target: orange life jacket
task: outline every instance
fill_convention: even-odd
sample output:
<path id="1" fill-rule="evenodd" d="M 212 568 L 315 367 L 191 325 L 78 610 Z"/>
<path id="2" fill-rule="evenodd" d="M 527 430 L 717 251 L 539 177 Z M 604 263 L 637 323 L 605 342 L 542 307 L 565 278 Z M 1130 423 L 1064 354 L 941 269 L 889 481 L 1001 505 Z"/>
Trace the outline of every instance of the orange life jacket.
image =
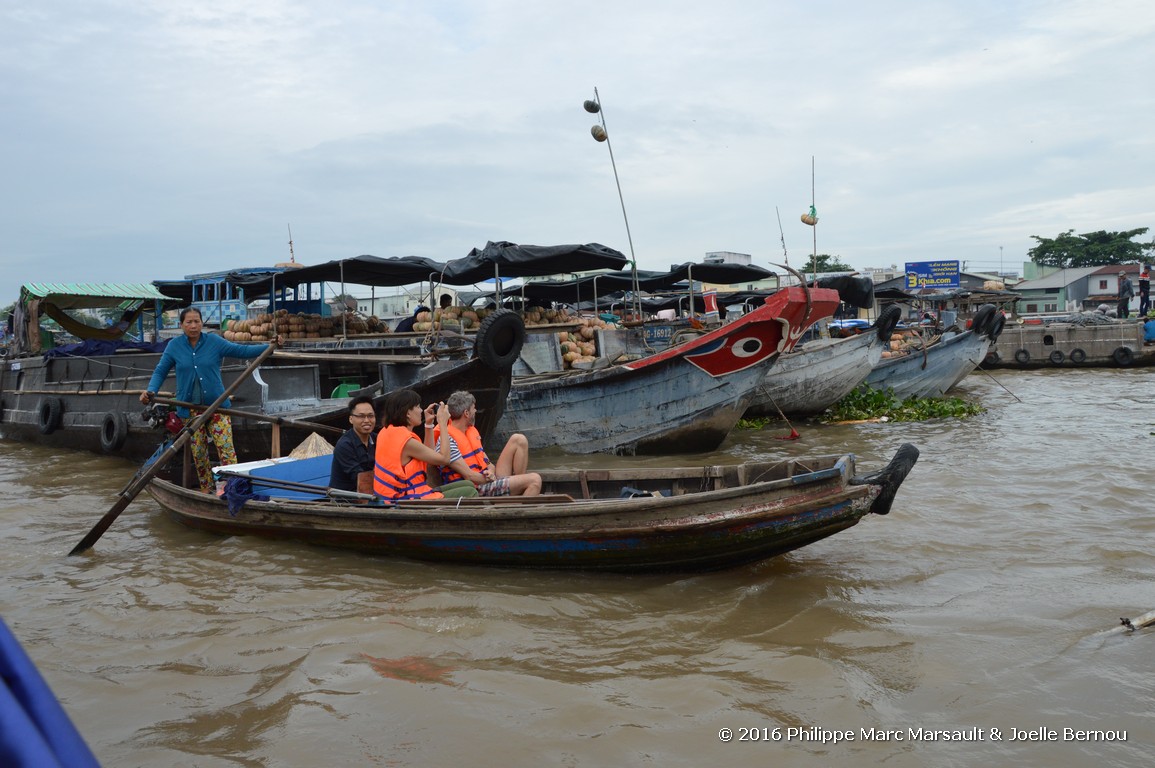
<path id="1" fill-rule="evenodd" d="M 447 427 L 449 435 L 455 442 L 463 458 L 471 469 L 476 472 L 481 473 L 491 464 L 483 449 L 480 435 L 476 427 L 471 425 L 464 432 L 454 427 L 451 422 Z M 441 477 L 444 484 L 465 478 L 447 464 L 441 467 Z M 441 435 L 440 426 L 434 432 L 434 441 L 439 440 Z"/>
<path id="2" fill-rule="evenodd" d="M 374 472 L 374 492 L 378 495 L 391 500 L 408 499 L 431 499 L 442 498 L 443 494 L 432 489 L 426 482 L 426 463 L 416 459 L 411 459 L 403 465 L 401 461 L 402 450 L 407 440 L 417 440 L 416 435 L 408 427 L 388 426 L 377 435 Z"/>

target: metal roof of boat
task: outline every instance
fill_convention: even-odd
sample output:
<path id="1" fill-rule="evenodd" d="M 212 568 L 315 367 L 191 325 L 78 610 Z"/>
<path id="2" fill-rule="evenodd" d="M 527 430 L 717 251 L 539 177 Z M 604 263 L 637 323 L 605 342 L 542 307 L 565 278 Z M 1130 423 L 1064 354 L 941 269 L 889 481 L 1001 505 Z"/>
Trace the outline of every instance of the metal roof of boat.
<path id="1" fill-rule="evenodd" d="M 126 301 L 155 300 L 174 302 L 173 298 L 161 293 L 154 285 L 147 283 L 28 283 L 21 286 L 21 302 L 31 298 L 45 299 L 63 309 L 105 307 Z"/>

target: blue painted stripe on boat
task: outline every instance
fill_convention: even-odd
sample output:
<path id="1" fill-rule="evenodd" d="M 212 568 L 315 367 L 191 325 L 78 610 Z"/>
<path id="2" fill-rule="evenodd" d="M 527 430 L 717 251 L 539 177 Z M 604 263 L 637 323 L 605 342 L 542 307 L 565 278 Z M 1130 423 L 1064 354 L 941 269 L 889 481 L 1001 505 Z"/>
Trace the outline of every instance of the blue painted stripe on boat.
<path id="1" fill-rule="evenodd" d="M 671 531 L 668 535 L 658 532 L 650 536 L 634 536 L 611 538 L 572 539 L 477 539 L 461 537 L 422 538 L 415 548 L 435 551 L 519 554 L 542 554 L 547 553 L 578 554 L 601 551 L 618 551 L 651 549 L 665 538 L 674 541 L 686 538 L 686 531 Z M 695 536 L 700 542 L 729 537 L 770 536 L 786 532 L 793 528 L 806 527 L 845 516 L 851 502 L 847 500 L 818 509 L 769 520 L 757 521 L 705 531 Z"/>

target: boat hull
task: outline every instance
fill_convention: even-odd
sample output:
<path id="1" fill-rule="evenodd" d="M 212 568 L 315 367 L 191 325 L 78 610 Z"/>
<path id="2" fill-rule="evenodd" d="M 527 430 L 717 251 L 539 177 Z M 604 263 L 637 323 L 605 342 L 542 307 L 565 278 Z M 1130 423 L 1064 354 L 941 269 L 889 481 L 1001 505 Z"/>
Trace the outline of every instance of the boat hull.
<path id="1" fill-rule="evenodd" d="M 513 379 L 505 414 L 497 429 L 499 441 L 517 432 L 525 435 L 533 448 L 556 447 L 569 453 L 666 454 L 705 452 L 718 447 L 750 405 L 755 389 L 779 356 L 793 347 L 813 316 L 824 316 L 839 300 L 834 290 L 789 288 L 769 298 L 764 305 L 735 321 L 687 342 L 625 364 L 596 369 Z"/>
<path id="2" fill-rule="evenodd" d="M 776 418 L 780 416 L 803 416 L 821 413 L 847 395 L 863 382 L 880 360 L 885 344 L 875 331 L 853 336 L 812 342 L 782 356 L 766 374 L 745 414 L 746 418 Z"/>
<path id="3" fill-rule="evenodd" d="M 86 357 L 12 358 L 0 361 L 0 437 L 62 449 L 81 450 L 141 461 L 151 457 L 167 433 L 151 419 L 139 400 L 160 357 L 156 352 Z M 322 398 L 316 365 L 262 365 L 232 396 L 232 408 L 268 416 L 311 422 L 343 430 L 348 428 L 347 405 L 350 397 Z M 443 363 L 431 369 L 404 367 L 410 378 L 399 383 L 419 391 L 423 402 L 441 401 L 458 389 L 469 389 L 478 397 L 478 429 L 484 434 L 491 431 L 501 417 L 509 387 L 510 371 L 496 371 L 476 359 Z M 275 428 L 281 446 L 274 448 L 274 426 L 267 421 L 233 416 L 234 442 L 239 460 L 246 461 L 286 452 L 310 435 L 310 429 L 287 426 Z M 226 361 L 221 375 L 227 386 L 244 370 L 244 366 Z M 175 392 L 175 379 L 170 376 L 160 391 Z M 382 385 L 364 390 L 381 397 Z M 378 363 L 372 361 L 373 376 L 379 378 Z"/>
<path id="4" fill-rule="evenodd" d="M 876 390 L 892 389 L 896 398 L 902 400 L 912 397 L 942 397 L 979 365 L 987 354 L 991 341 L 987 336 L 970 331 L 959 332 L 947 331 L 939 342 L 928 347 L 924 350 L 899 357 L 884 359 L 874 366 L 864 383 Z"/>
<path id="5" fill-rule="evenodd" d="M 984 359 L 983 368 L 1123 367 L 1155 366 L 1155 347 L 1144 347 L 1144 323 L 1122 320 L 1113 322 L 1096 324 L 1052 323 L 1045 325 L 1008 324 Z"/>
<path id="6" fill-rule="evenodd" d="M 625 571 L 706 570 L 729 567 L 782 554 L 851 527 L 871 511 L 883 514 L 919 453 L 911 446 L 903 446 L 883 473 L 856 477 L 854 456 L 815 457 L 801 461 L 687 468 L 615 470 L 547 470 L 542 472 L 546 492 L 572 491 L 578 498 L 552 496 L 529 499 L 478 499 L 449 502 L 403 502 L 393 507 L 293 501 L 249 501 L 233 515 L 221 499 L 154 478 L 147 491 L 174 519 L 191 528 L 224 535 L 250 535 L 344 548 L 389 557 L 503 567 Z M 659 494 L 621 498 L 623 487 Z"/>

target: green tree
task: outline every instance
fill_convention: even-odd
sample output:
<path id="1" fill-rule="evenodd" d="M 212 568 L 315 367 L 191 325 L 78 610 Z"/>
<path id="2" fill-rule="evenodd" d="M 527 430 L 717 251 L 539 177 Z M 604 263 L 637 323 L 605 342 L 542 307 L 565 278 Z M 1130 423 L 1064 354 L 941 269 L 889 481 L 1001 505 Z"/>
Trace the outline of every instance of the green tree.
<path id="1" fill-rule="evenodd" d="M 808 273 L 847 272 L 856 271 L 854 268 L 841 262 L 838 257 L 827 254 L 818 254 L 816 257 L 812 256 L 808 257 L 802 266 L 803 270 Z"/>
<path id="2" fill-rule="evenodd" d="M 1148 253 L 1155 249 L 1155 243 L 1136 243 L 1133 238 L 1146 234 L 1149 230 L 1145 227 L 1123 232 L 1098 231 L 1076 235 L 1072 229 L 1053 238 L 1045 238 L 1034 235 L 1030 236 L 1037 241 L 1037 245 L 1028 251 L 1031 260 L 1040 265 L 1068 268 L 1144 262 Z"/>

